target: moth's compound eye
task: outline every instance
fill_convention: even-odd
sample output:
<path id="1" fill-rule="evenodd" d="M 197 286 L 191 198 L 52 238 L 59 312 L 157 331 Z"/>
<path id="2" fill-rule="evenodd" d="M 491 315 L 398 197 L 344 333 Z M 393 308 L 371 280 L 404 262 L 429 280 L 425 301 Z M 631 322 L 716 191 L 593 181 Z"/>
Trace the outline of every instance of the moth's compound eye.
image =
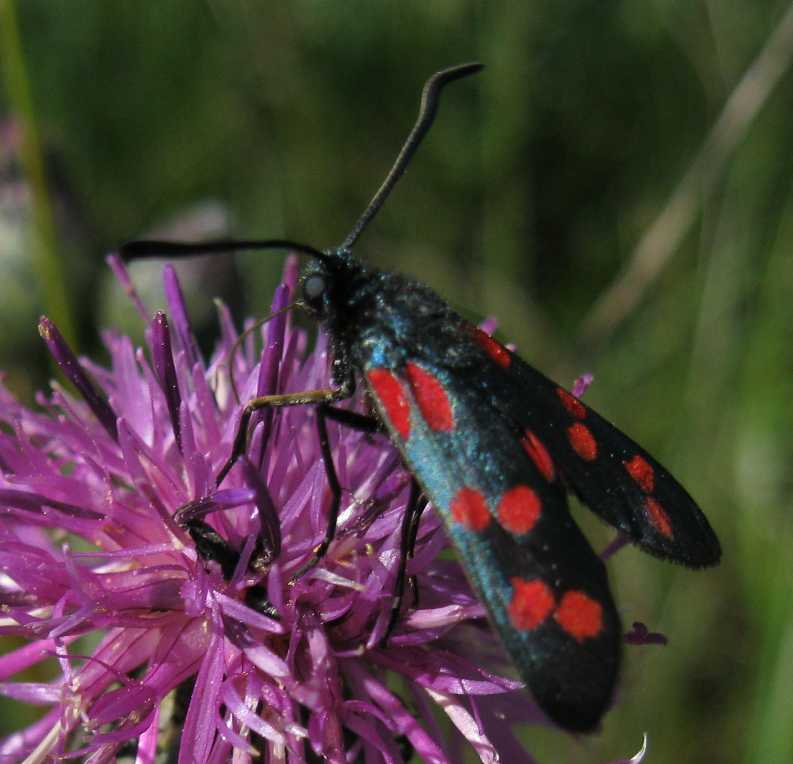
<path id="1" fill-rule="evenodd" d="M 328 292 L 330 285 L 329 280 L 324 273 L 315 272 L 306 275 L 303 280 L 302 285 L 302 291 L 303 301 L 305 305 L 314 315 L 317 319 L 322 320 L 326 315 L 327 310 Z"/>
<path id="2" fill-rule="evenodd" d="M 327 287 L 326 279 L 321 275 L 316 274 L 310 276 L 304 281 L 303 288 L 304 299 L 309 303 L 315 303 L 322 299 Z"/>

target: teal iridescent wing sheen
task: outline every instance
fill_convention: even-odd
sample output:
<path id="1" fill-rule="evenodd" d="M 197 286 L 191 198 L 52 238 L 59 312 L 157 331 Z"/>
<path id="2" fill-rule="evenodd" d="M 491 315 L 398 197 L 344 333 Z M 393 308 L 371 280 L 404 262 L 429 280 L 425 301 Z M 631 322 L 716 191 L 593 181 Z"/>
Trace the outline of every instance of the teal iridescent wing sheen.
<path id="1" fill-rule="evenodd" d="M 471 328 L 471 332 L 484 351 L 483 363 L 477 374 L 468 381 L 476 387 L 477 393 L 527 437 L 540 443 L 567 485 L 589 508 L 649 553 L 694 567 L 713 565 L 721 558 L 719 542 L 707 519 L 692 498 L 667 470 L 635 442 L 578 399 L 478 330 Z"/>
<path id="2" fill-rule="evenodd" d="M 620 622 L 608 586 L 605 568 L 569 515 L 564 488 L 556 475 L 550 475 L 511 422 L 471 384 L 470 373 L 433 364 L 432 355 L 405 360 L 391 368 L 370 362 L 362 364 L 367 386 L 382 418 L 411 471 L 438 510 L 466 568 L 470 580 L 487 607 L 505 645 L 541 708 L 553 719 L 567 728 L 581 731 L 593 729 L 611 701 L 619 665 L 622 636 Z M 397 356 L 381 346 L 371 360 Z"/>

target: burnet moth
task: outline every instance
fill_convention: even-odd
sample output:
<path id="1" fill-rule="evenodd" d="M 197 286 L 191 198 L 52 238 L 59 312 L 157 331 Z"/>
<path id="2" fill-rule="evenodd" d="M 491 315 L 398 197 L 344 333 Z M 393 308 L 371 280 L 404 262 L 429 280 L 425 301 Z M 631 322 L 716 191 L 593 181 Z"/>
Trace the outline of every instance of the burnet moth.
<path id="1" fill-rule="evenodd" d="M 120 247 L 123 258 L 188 256 L 245 249 L 285 249 L 311 256 L 301 275 L 302 296 L 296 304 L 323 325 L 331 338 L 333 383 L 330 388 L 256 398 L 245 406 L 230 457 L 218 476 L 218 485 L 245 450 L 251 414 L 263 408 L 315 404 L 320 444 L 333 497 L 325 538 L 303 570 L 320 560 L 333 539 L 342 494 L 327 437 L 328 418 L 358 429 L 386 432 L 414 479 L 403 527 L 402 564 L 398 574 L 391 627 L 398 622 L 405 580 L 405 562 L 415 541 L 421 511 L 428 500 L 441 515 L 447 531 L 513 662 L 541 708 L 554 722 L 571 731 L 593 731 L 611 702 L 620 664 L 623 632 L 602 562 L 570 516 L 566 495 L 569 491 L 625 537 L 651 554 L 695 568 L 717 564 L 721 546 L 705 516 L 682 486 L 643 449 L 564 388 L 545 377 L 497 341 L 459 316 L 428 286 L 400 275 L 371 267 L 352 257 L 351 248 L 378 212 L 432 124 L 443 86 L 483 68 L 474 62 L 439 71 L 425 83 L 418 118 L 387 177 L 341 246 L 324 251 L 288 240 L 222 241 L 199 243 L 136 241 Z M 372 404 L 373 415 L 364 415 L 333 405 L 350 398 L 361 381 Z"/>

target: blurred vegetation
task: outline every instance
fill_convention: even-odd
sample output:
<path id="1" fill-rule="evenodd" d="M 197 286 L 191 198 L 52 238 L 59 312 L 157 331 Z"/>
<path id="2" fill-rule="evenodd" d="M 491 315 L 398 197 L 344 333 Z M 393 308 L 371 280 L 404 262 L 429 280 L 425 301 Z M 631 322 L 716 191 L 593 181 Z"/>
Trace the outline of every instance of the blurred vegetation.
<path id="1" fill-rule="evenodd" d="M 526 743 L 541 762 L 603 762 L 634 753 L 648 730 L 652 762 L 793 762 L 793 576 L 791 495 L 793 340 L 793 131 L 793 82 L 784 57 L 771 57 L 782 76 L 761 68 L 748 89 L 760 102 L 738 104 L 748 130 L 694 181 L 679 210 L 690 223 L 673 235 L 676 218 L 660 222 L 661 254 L 650 252 L 657 269 L 641 290 L 628 282 L 636 303 L 606 326 L 593 323 L 593 308 L 632 263 L 640 242 L 701 156 L 702 147 L 743 75 L 779 29 L 788 7 L 782 0 L 487 2 L 242 2 L 25 0 L 17 5 L 24 74 L 11 65 L 6 27 L 0 59 L 8 87 L 0 97 L 3 143 L 0 158 L 0 362 L 16 392 L 29 401 L 51 372 L 35 331 L 36 314 L 54 310 L 44 283 L 60 268 L 80 352 L 102 356 L 97 333 L 106 325 L 138 327 L 101 259 L 106 250 L 124 239 L 147 234 L 288 236 L 324 247 L 341 241 L 384 175 L 414 118 L 420 84 L 435 69 L 473 58 L 487 63 L 485 72 L 446 91 L 439 120 L 385 209 L 360 242 L 356 253 L 379 266 L 408 271 L 433 285 L 473 319 L 497 313 L 503 338 L 515 342 L 528 360 L 565 383 L 589 369 L 597 378 L 586 398 L 668 464 L 696 496 L 722 538 L 725 559 L 719 569 L 692 573 L 628 549 L 612 561 L 611 575 L 626 625 L 637 619 L 670 636 L 668 648 L 628 649 L 620 700 L 598 736 L 579 741 L 551 731 L 530 732 Z M 253 254 L 193 268 L 191 297 L 208 347 L 213 330 L 210 298 L 221 290 L 239 318 L 264 313 L 281 265 L 278 255 Z M 15 137 L 26 123 L 38 132 L 54 229 L 48 276 L 33 253 L 42 246 L 35 179 Z M 133 269 L 138 285 L 156 283 L 160 269 L 150 263 Z M 19 99 L 20 76 L 28 80 L 30 113 Z M 0 726 L 18 725 L 5 710 Z M 608 537 L 587 520 L 598 540 Z"/>

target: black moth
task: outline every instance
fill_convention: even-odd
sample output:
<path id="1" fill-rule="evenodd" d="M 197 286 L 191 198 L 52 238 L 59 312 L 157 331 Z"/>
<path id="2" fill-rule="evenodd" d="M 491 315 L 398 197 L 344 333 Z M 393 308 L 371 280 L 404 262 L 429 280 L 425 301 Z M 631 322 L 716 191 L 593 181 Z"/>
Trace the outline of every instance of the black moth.
<path id="1" fill-rule="evenodd" d="M 306 568 L 319 561 L 333 539 L 341 492 L 327 440 L 326 419 L 369 431 L 385 430 L 415 479 L 403 527 L 402 563 L 397 582 L 391 627 L 398 621 L 404 585 L 404 565 L 415 541 L 420 514 L 427 499 L 441 513 L 446 528 L 515 665 L 541 708 L 559 725 L 573 731 L 593 731 L 611 702 L 619 667 L 623 637 L 620 620 L 609 589 L 605 567 L 571 518 L 565 492 L 571 491 L 594 512 L 647 552 L 697 568 L 718 563 L 720 544 L 703 514 L 682 486 L 643 449 L 559 385 L 555 384 L 486 334 L 465 321 L 428 287 L 403 276 L 369 267 L 353 257 L 350 250 L 397 182 L 434 119 L 441 90 L 450 82 L 478 71 L 482 66 L 472 62 L 435 73 L 425 84 L 418 119 L 388 176 L 341 247 L 325 251 L 287 240 L 223 241 L 190 244 L 150 241 L 132 242 L 121 247 L 122 257 L 184 256 L 242 249 L 290 249 L 312 256 L 301 277 L 302 299 L 297 303 L 328 329 L 332 340 L 333 388 L 257 398 L 246 405 L 230 457 L 218 476 L 218 485 L 244 450 L 251 413 L 264 407 L 314 404 L 327 476 L 334 496 L 325 539 Z M 363 381 L 377 416 L 373 418 L 332 405 L 351 396 L 357 381 Z"/>

